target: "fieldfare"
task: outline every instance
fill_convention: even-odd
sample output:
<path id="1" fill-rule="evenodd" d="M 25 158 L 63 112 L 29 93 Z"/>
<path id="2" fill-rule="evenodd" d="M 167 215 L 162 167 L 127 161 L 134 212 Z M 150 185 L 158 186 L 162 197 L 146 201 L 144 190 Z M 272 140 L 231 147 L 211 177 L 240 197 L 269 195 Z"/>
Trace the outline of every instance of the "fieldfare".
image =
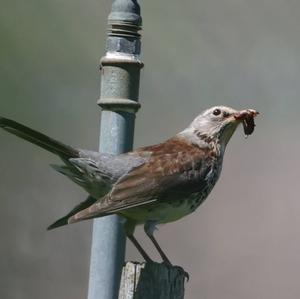
<path id="1" fill-rule="evenodd" d="M 221 173 L 223 158 L 226 146 L 239 124 L 243 124 L 245 134 L 250 135 L 254 129 L 254 117 L 259 113 L 252 109 L 238 111 L 228 107 L 218 106 L 204 111 L 184 130 L 173 137 L 160 144 L 144 147 L 119 155 L 114 155 L 79 149 L 66 145 L 16 122 L 5 118 L 0 118 L 0 127 L 59 156 L 65 164 L 61 165 L 51 165 L 54 169 L 63 174 L 86 190 L 89 196 L 86 200 L 78 205 L 65 216 L 48 227 L 50 229 L 87 219 L 106 216 L 112 214 L 117 214 L 125 218 L 124 227 L 127 236 L 137 248 L 146 261 L 151 260 L 148 255 L 133 235 L 135 226 L 139 224 L 144 224 L 145 233 L 151 240 L 165 263 L 171 263 L 160 247 L 153 235 L 156 225 L 175 221 L 195 211 L 201 203 L 205 200 L 217 181 Z"/>

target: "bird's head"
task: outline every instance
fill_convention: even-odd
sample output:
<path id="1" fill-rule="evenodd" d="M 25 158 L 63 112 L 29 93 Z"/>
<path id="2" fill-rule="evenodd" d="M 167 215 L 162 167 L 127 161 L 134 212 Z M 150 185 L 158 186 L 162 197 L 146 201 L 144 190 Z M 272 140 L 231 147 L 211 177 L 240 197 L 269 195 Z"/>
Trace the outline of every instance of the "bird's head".
<path id="1" fill-rule="evenodd" d="M 194 120 L 189 127 L 189 131 L 191 128 L 196 134 L 219 140 L 221 144 L 226 145 L 235 131 L 239 124 L 243 123 L 245 135 L 249 135 L 253 132 L 255 124 L 254 123 L 254 117 L 259 113 L 255 110 L 249 109 L 238 111 L 232 108 L 223 106 L 215 106 L 204 111 L 198 116 Z"/>

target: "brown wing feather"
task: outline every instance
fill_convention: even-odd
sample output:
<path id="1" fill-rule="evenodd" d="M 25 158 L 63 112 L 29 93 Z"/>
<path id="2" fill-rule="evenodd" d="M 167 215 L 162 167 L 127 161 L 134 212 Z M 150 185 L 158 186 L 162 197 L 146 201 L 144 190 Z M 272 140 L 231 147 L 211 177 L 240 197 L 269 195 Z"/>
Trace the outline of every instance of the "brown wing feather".
<path id="1" fill-rule="evenodd" d="M 193 189 L 201 187 L 199 180 L 207 171 L 208 167 L 203 167 L 210 163 L 203 163 L 209 156 L 206 148 L 205 150 L 191 144 L 187 144 L 184 140 L 177 138 L 172 138 L 164 143 L 139 149 L 133 152 L 140 156 L 145 156 L 149 155 L 148 161 L 141 165 L 133 169 L 128 173 L 119 179 L 109 194 L 99 200 L 94 204 L 88 208 L 78 213 L 69 220 L 70 223 L 86 219 L 103 216 L 114 213 L 118 211 L 141 205 L 145 205 L 163 199 L 165 192 L 185 192 L 188 188 L 189 192 L 193 192 Z"/>

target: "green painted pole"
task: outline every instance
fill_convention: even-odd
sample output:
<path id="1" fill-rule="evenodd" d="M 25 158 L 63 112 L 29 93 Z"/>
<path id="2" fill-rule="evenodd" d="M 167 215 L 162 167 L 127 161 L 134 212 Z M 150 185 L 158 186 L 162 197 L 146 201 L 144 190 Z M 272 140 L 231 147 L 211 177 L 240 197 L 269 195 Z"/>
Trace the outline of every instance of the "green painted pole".
<path id="1" fill-rule="evenodd" d="M 140 9 L 138 3 L 134 0 L 114 0 L 112 6 L 112 10 L 108 18 L 108 35 L 106 45 L 106 54 L 101 60 L 101 95 L 98 104 L 102 108 L 99 152 L 118 154 L 131 150 L 133 142 L 135 115 L 140 106 L 138 102 L 140 70 L 143 66 L 140 60 L 140 50 L 141 46 L 139 30 L 141 29 L 141 22 Z M 94 220 L 91 254 L 88 299 L 117 299 L 118 297 L 121 274 L 124 261 L 126 239 L 123 231 L 122 220 L 119 216 L 108 216 L 103 218 Z"/>

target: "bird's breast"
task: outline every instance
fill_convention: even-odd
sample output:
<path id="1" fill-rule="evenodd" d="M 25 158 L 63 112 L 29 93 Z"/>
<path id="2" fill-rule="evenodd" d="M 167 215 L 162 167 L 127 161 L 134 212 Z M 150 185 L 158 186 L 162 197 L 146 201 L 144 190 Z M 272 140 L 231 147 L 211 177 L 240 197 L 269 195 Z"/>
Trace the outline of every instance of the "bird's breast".
<path id="1" fill-rule="evenodd" d="M 154 221 L 158 223 L 166 223 L 175 221 L 195 211 L 207 197 L 213 188 L 219 177 L 222 169 L 222 158 L 220 156 L 210 161 L 209 171 L 205 175 L 205 177 L 200 176 L 198 183 L 197 180 L 191 185 L 192 189 L 185 189 L 184 191 L 167 193 L 156 201 L 150 204 L 129 209 L 122 211 L 121 214 L 126 217 L 132 219 L 141 224 L 150 221 Z"/>
<path id="2" fill-rule="evenodd" d="M 195 211 L 200 205 L 207 197 L 213 188 L 218 179 L 220 175 L 222 164 L 217 162 L 211 169 L 206 176 L 205 183 L 199 191 L 191 193 L 181 194 L 175 195 L 167 200 L 161 200 L 148 205 L 133 208 L 123 211 L 122 215 L 128 218 L 130 218 L 141 224 L 150 221 L 155 221 L 159 223 L 167 223 L 175 221 Z"/>
<path id="3" fill-rule="evenodd" d="M 128 218 L 130 218 L 141 224 L 150 221 L 154 221 L 158 223 L 167 223 L 175 221 L 182 218 L 187 215 L 193 212 L 205 199 L 209 193 L 209 189 L 207 189 L 202 192 L 197 192 L 181 198 L 177 198 L 172 201 L 160 202 L 156 202 L 150 205 L 142 207 L 137 207 L 123 211 L 122 215 Z"/>

